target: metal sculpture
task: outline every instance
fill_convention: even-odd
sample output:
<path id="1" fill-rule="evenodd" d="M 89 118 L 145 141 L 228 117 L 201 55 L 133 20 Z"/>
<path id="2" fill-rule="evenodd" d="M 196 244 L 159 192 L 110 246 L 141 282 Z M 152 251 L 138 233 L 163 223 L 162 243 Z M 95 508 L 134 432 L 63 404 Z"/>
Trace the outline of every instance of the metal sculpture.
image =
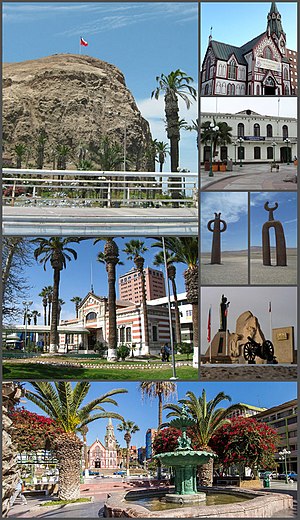
<path id="1" fill-rule="evenodd" d="M 211 264 L 221 264 L 221 233 L 225 232 L 227 228 L 227 224 L 224 220 L 220 219 L 221 213 L 215 213 L 215 218 L 209 221 L 207 225 L 208 230 L 213 233 L 212 247 L 211 254 Z M 223 224 L 223 228 L 221 228 L 221 224 Z M 211 226 L 214 224 L 214 227 Z"/>
<path id="2" fill-rule="evenodd" d="M 274 220 L 274 216 L 273 212 L 278 208 L 278 203 L 276 202 L 274 207 L 269 207 L 269 202 L 264 203 L 264 209 L 269 212 L 269 218 L 267 222 L 265 222 L 262 228 L 262 245 L 263 261 L 263 265 L 267 266 L 271 266 L 270 232 L 270 228 L 274 228 L 275 233 L 276 247 L 276 266 L 286 266 L 287 264 L 286 244 L 283 227 L 280 221 Z"/>
<path id="3" fill-rule="evenodd" d="M 226 333 L 227 329 L 227 320 L 228 310 L 230 303 L 224 295 L 222 295 L 220 306 L 220 328 L 219 330 L 220 332 L 225 331 Z"/>
<path id="4" fill-rule="evenodd" d="M 266 340 L 261 344 L 257 342 L 249 336 L 247 336 L 248 342 L 244 345 L 243 352 L 245 360 L 248 361 L 248 364 L 255 364 L 255 358 L 256 356 L 264 360 L 267 360 L 267 363 L 274 364 L 278 363 L 274 354 L 274 346 L 270 340 Z"/>

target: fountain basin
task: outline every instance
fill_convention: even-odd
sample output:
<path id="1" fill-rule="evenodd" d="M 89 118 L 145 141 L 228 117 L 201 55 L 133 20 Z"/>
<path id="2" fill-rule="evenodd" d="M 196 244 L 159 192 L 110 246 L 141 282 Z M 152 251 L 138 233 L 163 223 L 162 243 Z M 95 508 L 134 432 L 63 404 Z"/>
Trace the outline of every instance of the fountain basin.
<path id="1" fill-rule="evenodd" d="M 199 488 L 200 492 L 205 492 L 208 496 L 212 493 L 231 495 L 235 498 L 234 503 L 207 506 L 202 503 L 190 505 L 185 504 L 183 508 L 174 503 L 174 508 L 170 507 L 173 504 L 168 503 L 168 509 L 151 511 L 150 509 L 139 504 L 139 500 L 146 498 L 161 498 L 173 492 L 173 489 L 144 489 L 114 494 L 108 497 L 104 505 L 104 517 L 111 518 L 118 518 L 122 517 L 133 518 L 223 518 L 263 518 L 270 517 L 276 512 L 293 508 L 293 498 L 291 495 L 276 493 L 270 493 L 262 491 L 244 490 L 232 487 L 216 487 L 210 488 Z M 240 501 L 236 501 L 236 497 L 240 497 Z"/>

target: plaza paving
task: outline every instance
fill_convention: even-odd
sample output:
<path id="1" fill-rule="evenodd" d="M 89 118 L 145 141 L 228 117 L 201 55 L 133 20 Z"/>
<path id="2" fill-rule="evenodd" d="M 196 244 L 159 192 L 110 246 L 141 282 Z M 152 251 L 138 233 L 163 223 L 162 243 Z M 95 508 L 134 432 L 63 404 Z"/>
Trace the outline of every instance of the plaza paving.
<path id="1" fill-rule="evenodd" d="M 41 510 L 40 506 L 41 502 L 45 501 L 45 497 L 34 498 L 30 497 L 27 501 L 27 505 L 23 505 L 17 502 L 9 512 L 9 518 L 96 518 L 103 517 L 103 507 L 108 493 L 118 492 L 122 489 L 133 489 L 130 485 L 120 482 L 113 481 L 109 478 L 106 484 L 107 490 L 103 490 L 103 481 L 89 483 L 89 480 L 83 485 L 81 485 L 81 497 L 92 496 L 94 502 L 61 506 L 58 508 L 48 508 Z M 297 483 L 285 484 L 285 481 L 271 481 L 271 489 L 263 489 L 263 491 L 285 493 L 292 495 L 294 499 L 294 505 L 293 509 L 281 511 L 272 516 L 275 518 L 297 518 Z M 114 492 L 113 487 L 117 488 Z"/>
<path id="2" fill-rule="evenodd" d="M 297 381 L 297 365 L 286 364 L 286 365 L 281 364 L 275 365 L 259 364 L 255 365 L 243 364 L 239 365 L 235 364 L 211 364 L 208 363 L 204 364 L 200 364 L 200 381 L 261 381 Z"/>
<path id="3" fill-rule="evenodd" d="M 280 171 L 274 170 L 271 173 L 269 164 L 244 164 L 242 167 L 235 165 L 232 172 L 214 172 L 214 177 L 209 177 L 209 173 L 201 169 L 200 177 L 201 189 L 204 191 L 220 191 L 224 190 L 228 191 L 255 190 L 266 191 L 270 190 L 283 191 L 293 191 L 297 190 L 297 184 L 294 182 L 286 182 L 286 179 L 293 179 L 297 172 L 297 168 L 292 164 L 280 164 Z"/>

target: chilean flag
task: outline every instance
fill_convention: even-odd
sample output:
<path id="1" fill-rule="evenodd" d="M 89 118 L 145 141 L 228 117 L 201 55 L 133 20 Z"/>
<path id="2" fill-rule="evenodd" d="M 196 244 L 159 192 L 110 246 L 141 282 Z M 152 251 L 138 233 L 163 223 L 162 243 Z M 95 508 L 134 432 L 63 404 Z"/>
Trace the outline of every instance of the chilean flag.
<path id="1" fill-rule="evenodd" d="M 208 315 L 207 332 L 207 340 L 209 344 L 211 341 L 211 308 L 210 306 Z"/>
<path id="2" fill-rule="evenodd" d="M 88 46 L 88 44 L 81 36 L 80 41 L 80 45 L 86 47 Z"/>

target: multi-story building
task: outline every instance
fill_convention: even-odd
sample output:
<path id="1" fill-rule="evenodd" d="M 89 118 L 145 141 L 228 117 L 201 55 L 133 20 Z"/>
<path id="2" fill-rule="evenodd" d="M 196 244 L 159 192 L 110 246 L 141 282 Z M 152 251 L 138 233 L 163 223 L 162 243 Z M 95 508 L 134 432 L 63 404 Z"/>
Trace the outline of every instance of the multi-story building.
<path id="1" fill-rule="evenodd" d="M 267 26 L 265 31 L 240 47 L 214 40 L 210 34 L 207 50 L 203 61 L 200 79 L 202 96 L 213 95 L 241 96 L 248 95 L 254 96 L 259 95 L 289 95 L 293 94 L 292 90 L 289 58 L 286 49 L 286 35 L 283 29 L 280 15 L 275 2 L 272 2 L 267 18 Z"/>
<path id="2" fill-rule="evenodd" d="M 150 460 L 152 458 L 153 452 L 152 447 L 155 436 L 157 432 L 157 430 L 152 428 L 150 429 L 148 429 L 146 433 L 146 451 L 145 456 L 146 454 L 146 460 Z"/>
<path id="3" fill-rule="evenodd" d="M 205 112 L 201 114 L 201 120 L 203 124 L 207 122 L 216 122 L 216 124 L 226 122 L 228 126 L 232 128 L 230 132 L 232 136 L 230 144 L 220 144 L 217 148 L 214 160 L 221 161 L 232 159 L 234 163 L 264 163 L 274 161 L 284 163 L 292 161 L 297 154 L 297 119 L 291 117 L 262 115 L 247 109 L 236 113 L 223 113 Z M 211 147 L 209 142 L 205 143 L 201 141 L 201 162 L 203 163 L 210 160 Z"/>
<path id="4" fill-rule="evenodd" d="M 242 403 L 238 403 L 238 405 L 241 405 L 241 409 L 237 409 L 233 411 L 226 416 L 229 418 L 238 417 L 242 416 L 243 417 L 252 417 L 257 415 L 257 414 L 266 410 L 266 408 L 257 407 L 252 405 Z M 242 406 L 246 406 L 248 408 L 242 408 Z"/>
<path id="5" fill-rule="evenodd" d="M 287 459 L 287 470 L 297 472 L 297 400 L 295 399 L 273 407 L 258 413 L 255 418 L 260 422 L 264 422 L 276 430 L 280 438 L 277 452 L 275 456 L 280 473 L 285 473 L 284 462 L 279 459 L 279 452 L 285 448 L 291 452 Z"/>
<path id="6" fill-rule="evenodd" d="M 286 54 L 290 64 L 291 89 L 291 94 L 293 94 L 297 95 L 298 89 L 298 54 L 295 50 L 286 49 Z"/>
<path id="7" fill-rule="evenodd" d="M 177 297 L 180 316 L 181 338 L 181 342 L 193 343 L 193 333 L 192 310 L 192 305 L 187 302 L 186 293 L 178 293 Z M 168 307 L 168 297 L 163 297 L 165 298 L 160 298 L 147 302 L 149 306 L 154 306 L 161 307 L 167 309 Z M 171 309 L 174 309 L 174 297 L 172 294 L 170 297 Z"/>
<path id="8" fill-rule="evenodd" d="M 120 277 L 118 282 L 120 299 L 131 301 L 135 303 L 140 303 L 142 300 L 142 290 L 141 273 L 136 268 L 132 268 L 130 271 Z M 166 295 L 165 286 L 165 282 L 163 272 L 152 268 L 147 267 L 144 269 L 146 290 L 146 296 L 147 300 L 151 300 L 163 297 Z"/>

